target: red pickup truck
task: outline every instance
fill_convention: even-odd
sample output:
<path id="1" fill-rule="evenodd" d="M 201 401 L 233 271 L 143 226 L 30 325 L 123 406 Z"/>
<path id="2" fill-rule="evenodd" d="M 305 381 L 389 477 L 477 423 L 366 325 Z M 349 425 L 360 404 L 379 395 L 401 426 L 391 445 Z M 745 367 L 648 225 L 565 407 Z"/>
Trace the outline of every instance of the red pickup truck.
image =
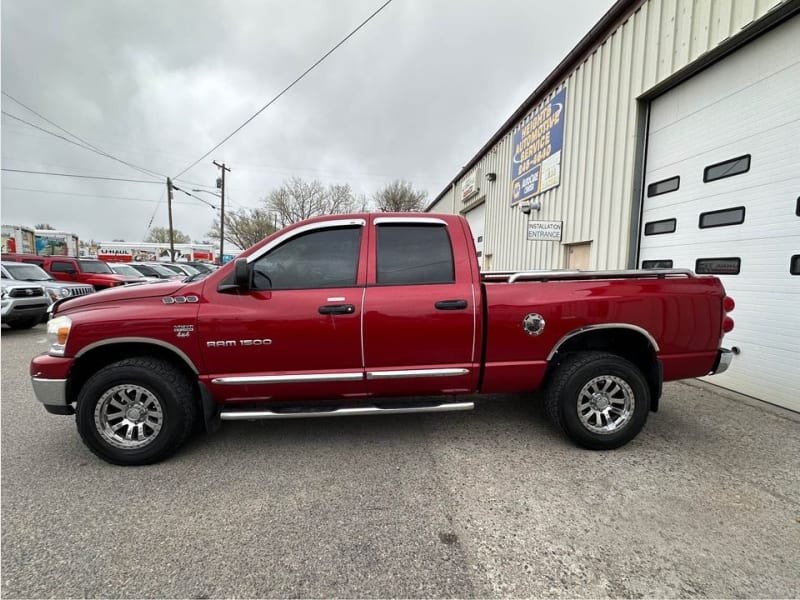
<path id="1" fill-rule="evenodd" d="M 186 280 L 115 289 L 96 295 L 58 301 L 48 324 L 49 352 L 34 358 L 29 368 L 36 396 L 52 414 L 76 414 L 77 428 L 86 445 L 100 457 L 115 464 L 146 464 L 164 458 L 179 447 L 197 424 L 213 431 L 220 421 L 463 410 L 474 407 L 470 394 L 543 390 L 548 415 L 577 443 L 591 449 L 611 449 L 627 443 L 642 429 L 649 412 L 657 410 L 662 382 L 720 372 L 728 367 L 732 353 L 719 347 L 724 333 L 732 329 L 732 302 L 718 279 L 680 270 L 573 272 L 480 273 L 468 222 L 458 216 L 421 214 L 365 214 L 323 217 L 295 224 L 270 236 L 218 271 Z"/>
<path id="2" fill-rule="evenodd" d="M 113 272 L 105 262 L 94 259 L 86 259 L 63 256 L 43 256 L 28 254 L 2 254 L 2 261 L 13 261 L 34 264 L 40 267 L 55 278 L 63 281 L 80 283 L 93 286 L 96 291 L 132 283 L 141 283 L 141 279 L 122 276 Z"/>

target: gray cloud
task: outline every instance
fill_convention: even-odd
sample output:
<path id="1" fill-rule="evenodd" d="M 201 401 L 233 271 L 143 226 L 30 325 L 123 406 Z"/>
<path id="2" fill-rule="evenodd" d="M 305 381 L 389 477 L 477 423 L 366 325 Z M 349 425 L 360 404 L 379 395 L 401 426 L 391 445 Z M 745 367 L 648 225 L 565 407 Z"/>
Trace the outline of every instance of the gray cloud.
<path id="1" fill-rule="evenodd" d="M 305 79 L 224 146 L 184 176 L 189 181 L 212 185 L 217 175 L 211 158 L 230 164 L 229 189 L 233 206 L 255 206 L 270 190 L 292 175 L 351 184 L 357 193 L 370 194 L 386 181 L 402 176 L 435 196 L 461 167 L 612 4 L 610 0 L 504 1 L 396 0 Z M 167 2 L 2 0 L 2 89 L 51 119 L 118 157 L 170 176 L 194 161 L 303 71 L 381 3 L 363 0 L 277 2 L 188 0 Z M 45 222 L 87 238 L 141 240 L 155 210 L 154 227 L 167 225 L 164 186 L 2 173 L 2 222 L 10 224 Z M 2 117 L 2 161 L 5 168 L 75 172 L 138 179 L 138 172 Z M 203 239 L 215 213 L 209 207 L 179 193 L 174 210 L 175 226 L 196 239 Z M 4 96 L 3 110 L 52 129 Z"/>

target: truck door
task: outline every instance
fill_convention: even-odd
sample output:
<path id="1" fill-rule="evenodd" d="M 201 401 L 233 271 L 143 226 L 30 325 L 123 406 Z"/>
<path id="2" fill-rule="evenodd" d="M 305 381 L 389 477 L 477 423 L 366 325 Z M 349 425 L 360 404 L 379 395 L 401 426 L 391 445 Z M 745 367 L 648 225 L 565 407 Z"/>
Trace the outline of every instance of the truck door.
<path id="1" fill-rule="evenodd" d="M 450 232 L 446 220 L 435 218 L 376 217 L 369 257 L 375 257 L 369 269 L 364 312 L 364 345 L 367 388 L 371 395 L 378 396 L 469 393 L 473 391 L 477 377 L 477 362 L 480 358 L 476 336 L 478 315 L 470 261 L 474 261 L 474 252 L 466 246 L 463 232 L 456 227 Z"/>
<path id="2" fill-rule="evenodd" d="M 219 291 L 218 287 L 205 292 L 208 302 L 201 303 L 198 319 L 199 338 L 209 375 L 204 378 L 216 397 L 233 402 L 326 398 L 344 396 L 357 398 L 365 395 L 361 339 L 361 324 L 365 269 L 361 255 L 366 253 L 365 222 L 362 218 L 319 222 L 291 230 L 248 259 L 254 270 L 253 289 L 246 293 Z"/>

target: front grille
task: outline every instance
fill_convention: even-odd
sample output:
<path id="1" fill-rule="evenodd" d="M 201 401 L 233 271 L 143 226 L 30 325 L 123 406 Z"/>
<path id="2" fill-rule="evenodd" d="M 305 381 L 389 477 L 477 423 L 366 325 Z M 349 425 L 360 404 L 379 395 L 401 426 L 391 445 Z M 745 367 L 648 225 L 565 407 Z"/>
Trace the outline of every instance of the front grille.
<path id="1" fill-rule="evenodd" d="M 94 289 L 91 287 L 77 287 L 73 288 L 70 288 L 70 296 L 80 296 L 90 294 L 94 292 Z"/>
<path id="2" fill-rule="evenodd" d="M 44 292 L 42 288 L 24 287 L 17 287 L 9 290 L 8 295 L 13 298 L 17 298 L 34 297 L 43 296 Z"/>

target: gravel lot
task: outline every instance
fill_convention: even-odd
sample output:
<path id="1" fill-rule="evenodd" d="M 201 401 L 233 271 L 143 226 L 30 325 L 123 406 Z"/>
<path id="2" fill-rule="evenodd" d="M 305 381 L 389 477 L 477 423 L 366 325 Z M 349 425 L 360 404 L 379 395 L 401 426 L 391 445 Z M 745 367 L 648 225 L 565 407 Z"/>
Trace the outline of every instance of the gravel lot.
<path id="1" fill-rule="evenodd" d="M 44 349 L 44 330 L 2 331 L 2 597 L 573 597 L 800 597 L 800 416 L 697 383 L 667 384 L 659 413 L 652 414 L 641 436 L 621 450 L 600 454 L 576 449 L 548 424 L 539 405 L 522 396 L 498 396 L 465 413 L 265 422 L 227 422 L 213 437 L 198 436 L 168 462 L 144 468 L 117 468 L 99 461 L 82 446 L 71 417 L 50 416 L 34 400 L 27 375 L 28 359 Z"/>

